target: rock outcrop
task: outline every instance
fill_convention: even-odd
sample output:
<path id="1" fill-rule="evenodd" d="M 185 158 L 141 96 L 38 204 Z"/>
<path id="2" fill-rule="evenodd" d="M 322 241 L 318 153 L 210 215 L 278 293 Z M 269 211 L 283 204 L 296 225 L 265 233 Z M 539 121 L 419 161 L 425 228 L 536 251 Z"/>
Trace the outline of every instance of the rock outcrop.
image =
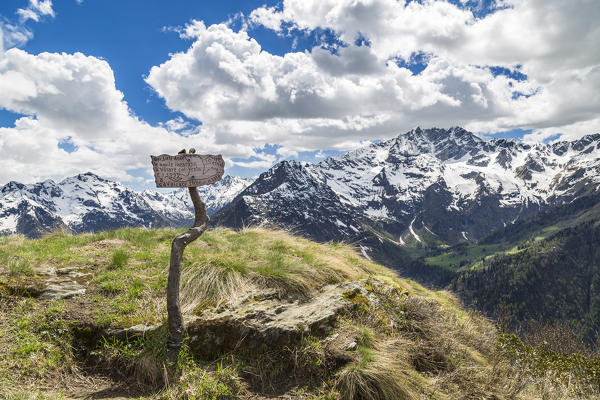
<path id="1" fill-rule="evenodd" d="M 189 321 L 186 327 L 190 339 L 189 343 L 194 353 L 198 354 L 205 358 L 213 358 L 220 354 L 242 348 L 247 351 L 262 352 L 271 348 L 287 346 L 298 342 L 303 336 L 310 335 L 320 338 L 326 337 L 333 329 L 338 317 L 361 307 L 380 307 L 380 302 L 372 288 L 373 282 L 368 284 L 363 281 L 353 281 L 341 284 L 325 286 L 310 299 L 279 299 L 276 291 L 269 291 L 250 293 L 231 303 L 227 303 L 203 311 Z M 378 291 L 386 291 L 394 295 L 402 295 L 392 287 L 388 287 L 381 282 L 377 282 Z"/>

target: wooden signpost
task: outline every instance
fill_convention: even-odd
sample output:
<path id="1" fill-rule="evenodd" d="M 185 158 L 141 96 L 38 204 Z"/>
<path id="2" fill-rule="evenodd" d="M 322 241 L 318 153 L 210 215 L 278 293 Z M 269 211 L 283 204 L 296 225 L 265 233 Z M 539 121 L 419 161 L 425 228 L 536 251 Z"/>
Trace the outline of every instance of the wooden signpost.
<path id="1" fill-rule="evenodd" d="M 172 242 L 167 288 L 167 304 L 169 335 L 167 343 L 168 351 L 167 359 L 173 372 L 182 343 L 184 335 L 184 327 L 179 300 L 179 292 L 182 256 L 186 246 L 200 236 L 207 228 L 210 220 L 206 213 L 206 208 L 198 193 L 197 186 L 212 184 L 220 180 L 224 172 L 224 161 L 221 155 L 197 155 L 192 148 L 187 155 L 184 148 L 178 155 L 173 156 L 167 155 L 151 156 L 152 163 L 157 187 L 166 188 L 188 187 L 190 196 L 195 210 L 195 219 L 193 227 L 186 232 L 175 237 Z"/>
<path id="2" fill-rule="evenodd" d="M 188 154 L 182 153 L 174 156 L 169 155 L 151 156 L 155 176 L 156 186 L 160 188 L 194 187 L 212 184 L 220 180 L 224 172 L 224 161 L 221 155 L 201 155 L 192 153 Z"/>

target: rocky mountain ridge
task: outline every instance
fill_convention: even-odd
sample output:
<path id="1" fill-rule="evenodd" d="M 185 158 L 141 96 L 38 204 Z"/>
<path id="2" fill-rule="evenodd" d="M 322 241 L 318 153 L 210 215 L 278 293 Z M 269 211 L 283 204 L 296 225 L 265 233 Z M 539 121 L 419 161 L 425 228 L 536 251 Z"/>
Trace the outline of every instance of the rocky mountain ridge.
<path id="1" fill-rule="evenodd" d="M 502 227 L 541 211 L 596 191 L 600 185 L 600 134 L 589 135 L 575 141 L 563 141 L 550 144 L 530 144 L 514 140 L 500 139 L 484 140 L 460 127 L 448 129 L 414 129 L 395 138 L 366 146 L 338 157 L 331 157 L 317 164 L 310 164 L 286 161 L 277 164 L 264 173 L 215 216 L 214 221 L 227 226 L 262 225 L 284 226 L 318 240 L 345 240 L 372 249 L 385 241 L 401 247 L 417 247 L 427 244 L 441 245 L 476 240 Z"/>
<path id="2" fill-rule="evenodd" d="M 57 183 L 51 180 L 27 185 L 12 181 L 0 188 L 0 234 L 4 235 L 17 233 L 32 237 L 38 237 L 46 233 L 62 229 L 76 233 L 93 232 L 128 226 L 157 227 L 162 226 L 178 227 L 192 224 L 194 216 L 193 209 L 186 190 L 180 189 L 167 193 L 148 190 L 137 192 L 119 183 L 98 176 L 92 173 L 86 173 L 67 178 Z M 250 179 L 226 176 L 216 184 L 199 188 L 200 193 L 207 205 L 207 211 L 210 216 L 219 209 L 250 183 Z"/>

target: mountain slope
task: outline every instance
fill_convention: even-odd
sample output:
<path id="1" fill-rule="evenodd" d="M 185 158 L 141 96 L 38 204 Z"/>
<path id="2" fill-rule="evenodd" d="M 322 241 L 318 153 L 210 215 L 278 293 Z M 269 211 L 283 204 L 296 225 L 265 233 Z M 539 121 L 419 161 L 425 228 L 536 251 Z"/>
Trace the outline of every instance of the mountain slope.
<path id="1" fill-rule="evenodd" d="M 576 227 L 583 223 L 596 221 L 600 220 L 600 193 L 592 195 L 584 196 L 576 199 L 571 202 L 541 212 L 534 216 L 520 220 L 496 231 L 476 242 L 464 242 L 448 248 L 431 249 L 424 260 L 429 265 L 443 267 L 456 272 L 472 269 L 481 263 L 481 261 L 500 254 L 513 253 L 518 250 L 527 248 L 543 240 L 564 229 Z M 448 283 L 452 278 L 448 278 L 443 284 Z"/>
<path id="2" fill-rule="evenodd" d="M 149 190 L 142 191 L 141 195 L 144 199 L 153 209 L 157 210 L 175 220 L 182 219 L 186 221 L 186 224 L 193 219 L 193 207 L 190 202 L 188 190 L 185 188 L 166 193 Z M 219 181 L 211 185 L 202 186 L 198 188 L 201 199 L 205 202 L 208 216 L 211 216 L 228 204 L 231 200 L 251 183 L 253 179 L 226 175 Z M 182 210 L 186 210 L 184 214 L 178 215 Z"/>
<path id="3" fill-rule="evenodd" d="M 424 130 L 417 128 L 390 140 L 373 144 L 338 157 L 331 157 L 317 164 L 281 163 L 262 175 L 215 216 L 215 223 L 238 228 L 250 224 L 262 224 L 286 226 L 317 240 L 345 239 L 352 242 L 361 241 L 371 255 L 382 258 L 382 244 L 408 249 L 444 245 L 477 240 L 504 226 L 585 195 L 597 192 L 600 185 L 600 134 L 589 135 L 577 141 L 533 145 L 505 139 L 483 140 L 461 128 Z"/>
<path id="4" fill-rule="evenodd" d="M 57 184 L 51 180 L 29 185 L 11 182 L 0 188 L 0 235 L 20 233 L 30 237 L 36 237 L 58 229 L 65 229 L 75 233 L 105 230 L 126 226 L 182 226 L 190 224 L 193 220 L 193 210 L 186 190 L 180 190 L 170 193 L 161 193 L 153 191 L 136 192 L 118 183 L 100 177 L 91 173 L 87 173 L 67 178 Z M 214 185 L 201 187 L 200 192 L 207 204 L 208 213 L 212 214 L 229 201 L 248 184 L 249 180 L 227 176 Z"/>
<path id="5" fill-rule="evenodd" d="M 595 398 L 600 390 L 597 375 L 600 360 L 578 355 L 563 355 L 524 345 L 513 336 L 501 334 L 486 318 L 467 312 L 449 292 L 429 290 L 365 258 L 349 246 L 338 243 L 320 244 L 279 231 L 248 229 L 237 232 L 227 229 L 211 229 L 187 247 L 182 267 L 181 302 L 186 328 L 186 339 L 177 364 L 180 374 L 177 383 L 165 384 L 167 333 L 164 271 L 169 259 L 169 240 L 176 234 L 175 230 L 127 228 L 93 234 L 72 235 L 58 233 L 34 240 L 14 236 L 0 238 L 0 398 L 125 398 L 175 400 L 184 399 L 331 399 L 408 400 L 569 398 L 574 400 Z"/>
<path id="6" fill-rule="evenodd" d="M 220 212 L 215 215 L 216 223 L 233 226 L 256 225 L 269 224 L 273 222 L 292 231 L 299 230 L 303 232 L 309 231 L 314 238 L 321 241 L 336 239 L 342 240 L 356 235 L 360 230 L 360 210 L 341 202 L 333 190 L 320 180 L 315 177 L 306 166 L 295 161 L 284 161 L 263 174 Z"/>
<path id="7" fill-rule="evenodd" d="M 507 325 L 514 329 L 527 320 L 540 320 L 550 324 L 559 321 L 568 324 L 581 338 L 589 343 L 596 343 L 600 329 L 600 231 L 600 220 L 591 220 L 559 231 L 545 239 L 506 254 L 499 254 L 487 260 L 477 267 L 464 271 L 454 280 L 452 287 L 468 305 L 473 305 L 492 317 L 498 317 L 501 312 Z"/>
<path id="8" fill-rule="evenodd" d="M 600 240 L 600 193 L 581 197 L 505 227 L 476 242 L 464 242 L 445 249 L 430 249 L 426 256 L 401 266 L 400 270 L 405 274 L 439 286 L 449 286 L 469 306 L 476 307 L 490 317 L 501 319 L 506 328 L 528 334 L 532 321 L 573 333 L 579 340 L 593 346 L 596 342 L 600 328 L 599 254 L 597 244 Z"/>

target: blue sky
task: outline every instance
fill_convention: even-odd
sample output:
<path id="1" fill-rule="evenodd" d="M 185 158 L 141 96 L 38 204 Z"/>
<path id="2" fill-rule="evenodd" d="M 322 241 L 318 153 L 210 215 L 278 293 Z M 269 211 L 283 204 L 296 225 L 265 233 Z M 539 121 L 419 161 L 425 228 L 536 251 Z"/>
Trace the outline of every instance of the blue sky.
<path id="1" fill-rule="evenodd" d="M 261 1 L 212 2 L 181 0 L 88 0 L 80 4 L 73 0 L 62 0 L 53 3 L 56 18 L 44 18 L 40 24 L 29 20 L 28 24 L 34 32 L 34 38 L 21 47 L 34 54 L 42 52 L 80 52 L 102 58 L 109 62 L 115 74 L 117 88 L 125 93 L 125 99 L 136 113 L 153 125 L 172 118 L 179 114 L 171 112 L 142 79 L 151 66 L 167 61 L 170 53 L 187 50 L 190 41 L 182 40 L 177 33 L 164 28 L 182 26 L 194 18 L 204 20 L 207 24 L 218 23 L 234 18 L 240 12 L 250 13 L 253 9 L 269 2 Z M 284 40 L 264 29 L 262 45 L 280 54 L 291 49 L 291 40 Z M 27 6 L 29 0 L 3 0 L 0 4 L 0 16 L 17 19 L 16 11 Z"/>
<path id="2" fill-rule="evenodd" d="M 173 152 L 176 147 L 193 145 L 201 151 L 223 153 L 231 175 L 253 176 L 286 157 L 313 162 L 371 141 L 389 138 L 417 126 L 462 126 L 485 137 L 506 137 L 537 141 L 578 137 L 598 130 L 598 95 L 588 95 L 586 103 L 576 99 L 596 92 L 599 80 L 594 68 L 599 62 L 596 47 L 598 4 L 578 0 L 569 8 L 557 0 L 451 1 L 340 0 L 228 1 L 219 2 L 140 0 L 3 0 L 0 4 L 0 90 L 5 91 L 0 106 L 0 153 L 9 165 L 0 176 L 0 183 L 13 179 L 28 181 L 66 175 L 87 167 L 140 188 L 150 185 L 149 164 L 138 152 Z M 24 157 L 26 143 L 41 143 L 55 150 L 44 159 L 33 159 L 29 162 L 47 166 L 32 174 Z M 565 31 L 550 30 L 542 22 L 551 18 Z"/>
<path id="3" fill-rule="evenodd" d="M 189 40 L 182 40 L 172 28 L 181 27 L 193 19 L 199 19 L 209 24 L 231 20 L 233 25 L 240 25 L 240 13 L 247 15 L 256 8 L 264 5 L 275 6 L 278 1 L 229 1 L 215 2 L 180 0 L 90 0 L 80 3 L 74 0 L 64 0 L 53 3 L 55 18 L 43 18 L 40 22 L 28 21 L 27 26 L 35 32 L 33 38 L 20 48 L 34 54 L 43 52 L 70 53 L 79 52 L 101 58 L 109 62 L 114 72 L 117 89 L 125 93 L 125 99 L 135 114 L 154 125 L 178 117 L 189 120 L 184 114 L 170 110 L 143 79 L 150 67 L 166 61 L 171 53 L 185 51 L 190 45 Z M 315 35 L 301 34 L 293 37 L 280 35 L 259 26 L 252 30 L 253 36 L 264 49 L 274 54 L 282 55 L 293 50 L 303 51 L 319 44 Z M 9 21 L 18 22 L 17 10 L 27 7 L 29 0 L 4 0 L 0 5 L 0 15 Z M 343 153 L 339 151 L 325 149 L 321 151 L 300 152 L 297 158 L 302 161 L 317 162 L 325 157 Z M 22 114 L 0 108 L 0 127 L 11 127 Z M 250 177 L 264 171 L 265 167 L 247 168 L 233 166 L 228 169 L 229 174 Z M 74 147 L 62 141 L 60 147 L 72 152 Z M 273 154 L 274 150 L 268 145 L 263 152 Z"/>
<path id="4" fill-rule="evenodd" d="M 278 1 L 253 0 L 212 2 L 208 1 L 173 0 L 89 0 L 79 3 L 75 0 L 62 0 L 53 3 L 55 18 L 44 18 L 39 22 L 28 21 L 27 25 L 34 33 L 33 38 L 21 47 L 31 53 L 49 52 L 68 53 L 80 52 L 107 60 L 114 71 L 117 89 L 125 93 L 125 99 L 134 112 L 148 122 L 154 125 L 178 117 L 187 118 L 184 114 L 170 111 L 143 79 L 151 66 L 167 61 L 170 53 L 185 51 L 190 45 L 190 40 L 182 40 L 174 30 L 195 19 L 202 20 L 208 25 L 231 20 L 233 26 L 240 25 L 240 14 L 248 15 L 253 10 L 264 5 L 276 6 Z M 282 55 L 293 50 L 302 51 L 320 44 L 315 35 L 303 34 L 292 36 L 279 35 L 258 25 L 252 29 L 252 35 L 267 52 Z M 0 4 L 0 17 L 18 22 L 17 10 L 27 7 L 29 0 L 3 0 Z M 11 126 L 21 114 L 5 110 L 0 110 L 0 126 Z"/>

